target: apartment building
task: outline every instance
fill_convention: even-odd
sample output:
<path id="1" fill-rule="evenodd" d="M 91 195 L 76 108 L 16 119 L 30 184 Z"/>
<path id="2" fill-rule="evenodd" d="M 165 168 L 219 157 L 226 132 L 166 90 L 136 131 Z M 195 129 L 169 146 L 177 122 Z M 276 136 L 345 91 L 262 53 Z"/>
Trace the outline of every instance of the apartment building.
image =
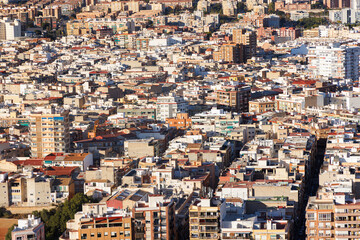
<path id="1" fill-rule="evenodd" d="M 212 198 L 214 199 L 200 199 L 195 201 L 189 208 L 189 224 L 190 238 L 191 240 L 204 239 L 221 239 L 221 222 L 223 218 L 222 214 L 225 214 L 225 210 L 226 206 L 224 201 L 219 200 Z"/>
<path id="2" fill-rule="evenodd" d="M 334 213 L 335 231 L 335 238 L 341 240 L 352 239 L 356 239 L 360 238 L 360 204 L 357 202 L 354 203 L 340 204 L 335 205 Z"/>
<path id="3" fill-rule="evenodd" d="M 309 48 L 308 56 L 309 66 L 309 70 L 313 77 L 322 76 L 331 78 L 344 79 L 359 80 L 359 63 L 360 48 L 356 47 L 340 46 L 340 44 L 335 43 L 327 46 L 318 46 Z"/>
<path id="4" fill-rule="evenodd" d="M 216 101 L 218 105 L 235 110 L 239 112 L 248 112 L 249 108 L 249 103 L 251 90 L 250 87 L 245 86 L 247 87 L 225 87 L 221 90 L 217 90 L 216 93 Z"/>
<path id="5" fill-rule="evenodd" d="M 105 217 L 96 217 L 84 218 L 80 220 L 80 226 L 78 232 L 78 239 L 105 239 L 129 240 L 133 239 L 133 226 L 131 217 L 113 216 L 107 216 Z"/>
<path id="6" fill-rule="evenodd" d="M 242 44 L 244 47 L 244 56 L 245 62 L 248 58 L 249 59 L 256 54 L 257 40 L 257 36 L 256 31 L 254 31 L 247 29 L 233 29 L 233 41 L 237 44 Z"/>
<path id="7" fill-rule="evenodd" d="M 135 235 L 135 239 L 143 239 L 172 240 L 176 239 L 175 211 L 175 203 L 173 199 L 166 199 L 166 197 L 162 195 L 157 195 L 153 194 L 148 196 L 148 202 L 138 202 L 136 207 L 133 208 L 133 215 L 135 223 L 134 229 Z"/>
<path id="8" fill-rule="evenodd" d="M 33 239 L 40 240 L 45 240 L 45 233 L 44 224 L 41 220 L 40 218 L 36 218 L 32 215 L 29 215 L 27 219 L 19 219 L 17 224 L 11 233 L 11 239 L 14 240 L 29 240 Z"/>
<path id="9" fill-rule="evenodd" d="M 249 111 L 251 112 L 258 113 L 262 113 L 270 111 L 275 111 L 275 101 L 274 101 L 270 99 L 262 98 L 264 99 L 253 100 L 255 101 L 249 101 Z"/>
<path id="10" fill-rule="evenodd" d="M 192 123 L 191 118 L 189 118 L 189 114 L 187 113 L 178 113 L 176 117 L 177 118 L 168 118 L 167 117 L 166 122 L 169 126 L 170 127 L 174 127 L 178 129 L 186 129 L 190 127 L 191 127 Z"/>
<path id="11" fill-rule="evenodd" d="M 332 193 L 323 193 L 319 196 L 310 197 L 306 209 L 306 234 L 308 240 L 312 240 L 325 238 L 330 238 L 334 239 L 334 208 L 335 206 Z"/>
<path id="12" fill-rule="evenodd" d="M 5 18 L 0 20 L 0 40 L 14 40 L 17 38 L 21 37 L 21 24 L 20 20 L 12 20 L 9 18 Z"/>
<path id="13" fill-rule="evenodd" d="M 49 111 L 30 114 L 30 118 L 31 148 L 31 153 L 32 157 L 36 157 L 41 158 L 51 153 L 68 152 L 70 147 L 69 119 L 69 110 L 62 110 L 56 111 L 54 108 Z"/>
<path id="14" fill-rule="evenodd" d="M 26 201 L 27 187 L 27 182 L 25 178 L 18 176 L 11 179 L 9 179 L 9 193 L 10 191 L 9 205 L 13 204 L 16 205 L 20 205 Z"/>
<path id="15" fill-rule="evenodd" d="M 68 35 L 73 35 L 77 36 L 89 33 L 91 33 L 97 29 L 99 29 L 102 27 L 107 27 L 113 29 L 113 33 L 115 34 L 122 31 L 132 33 L 135 29 L 135 25 L 133 20 L 117 20 L 105 19 L 93 18 L 95 19 L 79 20 L 75 20 L 67 22 L 66 27 L 66 31 Z"/>
<path id="16" fill-rule="evenodd" d="M 8 207 L 10 203 L 10 194 L 9 190 L 10 190 L 9 186 L 9 182 L 7 181 L 8 175 L 8 173 L 4 172 L 0 172 L 0 197 L 0 207 Z"/>
<path id="17" fill-rule="evenodd" d="M 52 153 L 48 155 L 43 158 L 44 162 L 44 166 L 53 166 L 74 167 L 79 167 L 81 171 L 86 171 L 93 163 L 93 154 L 89 153 L 71 153 L 65 154 L 61 152 L 59 153 Z"/>
<path id="18" fill-rule="evenodd" d="M 229 43 L 231 44 L 224 44 L 220 47 L 219 51 L 213 53 L 213 59 L 218 62 L 220 61 L 234 63 L 243 63 L 244 61 L 244 46 L 241 44 Z"/>
<path id="19" fill-rule="evenodd" d="M 160 141 L 152 138 L 148 139 L 140 139 L 128 140 L 124 142 L 124 152 L 125 156 L 139 158 L 150 156 L 150 157 L 155 156 L 159 156 L 160 154 L 161 146 Z"/>
<path id="20" fill-rule="evenodd" d="M 233 15 L 237 14 L 237 2 L 232 0 L 225 0 L 227 1 L 222 1 L 223 14 L 226 16 L 235 16 Z"/>
<path id="21" fill-rule="evenodd" d="M 51 180 L 40 177 L 36 177 L 34 178 L 30 178 L 26 179 L 27 185 L 27 202 L 28 206 L 46 206 L 50 205 L 52 201 L 51 194 Z"/>
<path id="22" fill-rule="evenodd" d="M 173 93 L 172 95 L 159 97 L 157 98 L 156 107 L 156 119 L 165 122 L 167 118 L 175 118 L 178 112 L 179 113 L 185 113 L 187 110 L 188 105 L 184 98 L 180 96 L 175 96 Z"/>

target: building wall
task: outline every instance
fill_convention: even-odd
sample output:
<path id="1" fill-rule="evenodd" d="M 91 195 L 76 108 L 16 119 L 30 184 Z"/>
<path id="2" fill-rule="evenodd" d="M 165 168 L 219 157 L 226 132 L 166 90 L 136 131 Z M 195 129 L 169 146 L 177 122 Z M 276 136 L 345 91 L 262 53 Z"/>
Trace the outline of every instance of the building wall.
<path id="1" fill-rule="evenodd" d="M 69 111 L 66 111 L 60 114 L 33 114 L 30 116 L 31 126 L 30 130 L 31 134 L 31 153 L 33 157 L 44 157 L 50 153 L 63 152 L 67 152 L 70 147 L 69 120 Z"/>
<path id="2" fill-rule="evenodd" d="M 27 200 L 28 206 L 38 206 L 47 205 L 51 204 L 51 192 L 50 181 L 39 181 L 38 182 L 36 178 L 31 178 L 27 179 Z"/>
<path id="3" fill-rule="evenodd" d="M 10 199 L 9 188 L 9 184 L 7 180 L 6 182 L 4 182 L 0 183 L 0 207 L 8 207 L 10 204 Z"/>

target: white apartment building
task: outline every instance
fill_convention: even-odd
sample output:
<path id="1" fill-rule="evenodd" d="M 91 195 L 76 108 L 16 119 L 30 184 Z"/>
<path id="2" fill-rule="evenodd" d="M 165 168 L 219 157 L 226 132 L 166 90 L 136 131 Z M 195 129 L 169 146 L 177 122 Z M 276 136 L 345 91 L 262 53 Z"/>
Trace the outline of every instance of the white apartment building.
<path id="1" fill-rule="evenodd" d="M 340 44 L 333 44 L 328 46 L 318 46 L 309 48 L 308 58 L 309 60 L 309 70 L 313 77 L 321 76 L 335 78 L 344 79 L 359 80 L 359 60 L 360 48 L 356 47 L 340 46 Z"/>
<path id="2" fill-rule="evenodd" d="M 20 20 L 12 20 L 8 18 L 5 18 L 0 20 L 0 40 L 14 40 L 19 37 L 21 37 L 21 24 Z"/>
<path id="3" fill-rule="evenodd" d="M 185 113 L 187 109 L 188 105 L 184 98 L 180 96 L 176 96 L 173 94 L 169 96 L 158 97 L 157 99 L 156 108 L 156 119 L 161 121 L 165 121 L 168 118 L 175 118 L 178 112 L 179 113 Z"/>

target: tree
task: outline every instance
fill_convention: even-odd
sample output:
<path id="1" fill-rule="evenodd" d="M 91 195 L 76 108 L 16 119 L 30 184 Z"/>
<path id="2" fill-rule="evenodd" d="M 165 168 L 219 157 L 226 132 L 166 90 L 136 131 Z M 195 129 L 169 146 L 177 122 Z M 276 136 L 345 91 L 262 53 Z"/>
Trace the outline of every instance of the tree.
<path id="1" fill-rule="evenodd" d="M 275 4 L 276 3 L 272 2 L 268 5 L 268 11 L 270 14 L 274 14 L 275 12 Z"/>
<path id="2" fill-rule="evenodd" d="M 237 11 L 243 13 L 244 12 L 248 12 L 247 5 L 243 2 L 238 2 L 237 5 Z"/>
<path id="3" fill-rule="evenodd" d="M 7 218 L 12 216 L 12 213 L 9 211 L 4 207 L 0 207 L 0 217 L 4 217 Z"/>
<path id="4" fill-rule="evenodd" d="M 294 24 L 298 27 L 302 27 L 306 29 L 309 29 L 320 26 L 321 25 L 327 24 L 327 20 L 324 18 L 311 17 L 309 18 L 305 18 L 301 19 Z"/>
<path id="5" fill-rule="evenodd" d="M 174 11 L 174 15 L 175 13 L 176 15 L 181 13 L 182 7 L 180 5 L 176 5 L 173 11 Z"/>
<path id="6" fill-rule="evenodd" d="M 216 4 L 212 4 L 210 8 L 210 13 L 215 13 L 222 14 L 223 10 L 222 12 L 222 4 L 220 3 L 214 3 Z"/>
<path id="7" fill-rule="evenodd" d="M 81 210 L 83 204 L 91 201 L 91 199 L 82 193 L 78 193 L 69 201 L 67 200 L 62 204 L 55 209 L 50 210 L 34 211 L 32 214 L 36 217 L 40 217 L 44 223 L 45 227 L 46 239 L 50 240 L 54 239 L 58 239 L 61 235 L 66 229 L 66 222 L 74 217 L 75 213 Z"/>
<path id="8" fill-rule="evenodd" d="M 12 239 L 12 235 L 11 234 L 15 227 L 16 226 L 18 225 L 13 224 L 15 225 L 13 225 L 9 228 L 5 237 L 5 240 L 11 240 Z"/>
<path id="9" fill-rule="evenodd" d="M 326 9 L 327 7 L 321 2 L 317 2 L 313 4 L 311 4 L 311 9 Z"/>
<path id="10" fill-rule="evenodd" d="M 35 30 L 35 34 L 38 36 L 39 36 L 43 33 L 39 30 Z"/>

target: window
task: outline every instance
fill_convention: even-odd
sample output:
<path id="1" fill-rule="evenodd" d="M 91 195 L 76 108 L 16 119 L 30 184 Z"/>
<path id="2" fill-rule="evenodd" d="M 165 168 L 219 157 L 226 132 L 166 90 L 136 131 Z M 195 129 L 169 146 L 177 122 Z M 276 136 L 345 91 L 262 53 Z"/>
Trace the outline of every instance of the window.
<path id="1" fill-rule="evenodd" d="M 95 233 L 90 233 L 91 238 L 92 237 L 95 237 Z"/>
<path id="2" fill-rule="evenodd" d="M 101 237 L 101 233 L 97 233 L 97 236 L 98 238 Z"/>
<path id="3" fill-rule="evenodd" d="M 108 236 L 108 232 L 104 232 L 104 236 Z"/>
<path id="4" fill-rule="evenodd" d="M 319 221 L 331 221 L 331 213 L 320 213 L 318 214 L 319 216 Z"/>
<path id="5" fill-rule="evenodd" d="M 117 237 L 117 233 L 115 232 L 111 232 L 111 237 Z"/>
<path id="6" fill-rule="evenodd" d="M 130 228 L 130 223 L 125 223 L 124 226 L 126 228 Z"/>
<path id="7" fill-rule="evenodd" d="M 87 234 L 82 234 L 81 237 L 81 239 L 87 239 Z"/>
<path id="8" fill-rule="evenodd" d="M 307 220 L 313 221 L 311 220 L 316 220 L 315 215 L 315 213 L 308 213 L 307 218 Z"/>

